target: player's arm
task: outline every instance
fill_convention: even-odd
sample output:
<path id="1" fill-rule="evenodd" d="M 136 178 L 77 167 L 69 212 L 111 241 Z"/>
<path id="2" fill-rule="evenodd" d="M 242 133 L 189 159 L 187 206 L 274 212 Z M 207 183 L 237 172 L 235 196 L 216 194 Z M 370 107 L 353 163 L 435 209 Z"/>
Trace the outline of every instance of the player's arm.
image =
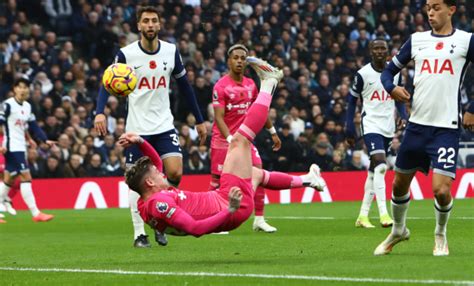
<path id="1" fill-rule="evenodd" d="M 101 82 L 97 99 L 96 110 L 96 115 L 94 119 L 94 126 L 100 135 L 105 135 L 107 132 L 107 128 L 106 117 L 104 113 L 105 108 L 109 95 L 109 94 L 105 89 L 103 85 L 101 79 Z M 115 58 L 114 63 L 122 63 L 126 64 L 125 56 L 120 49 Z"/>
<path id="2" fill-rule="evenodd" d="M 224 93 L 220 85 L 216 84 L 213 89 L 212 97 L 212 104 L 214 111 L 215 122 L 218 129 L 224 138 L 230 143 L 232 136 L 227 125 L 224 120 L 225 112 L 225 107 L 226 103 Z"/>
<path id="3" fill-rule="evenodd" d="M 395 101 L 395 105 L 399 116 L 399 118 L 397 122 L 397 129 L 400 130 L 401 130 L 406 127 L 406 125 L 408 117 L 406 110 L 405 102 Z M 403 77 L 401 73 L 400 72 L 397 85 L 403 87 Z"/>
<path id="4" fill-rule="evenodd" d="M 395 75 L 405 66 L 411 61 L 411 36 L 408 41 L 404 43 L 399 52 L 392 60 L 389 64 L 384 70 L 381 75 L 381 80 L 385 90 L 389 93 L 393 99 L 397 101 L 408 102 L 410 99 L 410 95 L 407 90 L 403 87 L 397 86 L 393 83 Z"/>
<path id="5" fill-rule="evenodd" d="M 140 150 L 144 156 L 148 156 L 151 160 L 157 169 L 161 172 L 163 172 L 163 164 L 161 159 L 159 155 L 153 147 L 147 141 L 137 134 L 132 132 L 128 132 L 121 135 L 118 141 L 119 145 L 124 146 L 122 147 L 127 147 L 133 144 L 137 144 Z"/>
<path id="6" fill-rule="evenodd" d="M 196 96 L 193 89 L 188 80 L 185 69 L 180 56 L 178 49 L 176 49 L 175 56 L 175 65 L 172 73 L 178 85 L 180 92 L 185 94 L 188 104 L 190 107 L 192 112 L 196 119 L 197 124 L 196 127 L 200 139 L 200 143 L 202 146 L 205 142 L 207 135 L 207 130 L 204 124 L 204 120 L 200 111 Z"/>
<path id="7" fill-rule="evenodd" d="M 174 201 L 170 197 L 164 196 L 158 196 L 153 203 L 157 207 L 151 208 L 153 217 L 164 220 L 168 224 L 173 227 L 195 237 L 199 237 L 205 234 L 213 232 L 215 230 L 224 223 L 230 219 L 232 214 L 240 207 L 240 203 L 242 196 L 241 191 L 234 189 L 229 192 L 229 207 L 208 218 L 200 220 L 196 220 L 184 210 L 178 207 Z"/>
<path id="8" fill-rule="evenodd" d="M 467 130 L 474 131 L 474 100 L 471 100 L 465 113 L 463 117 L 463 125 Z M 471 34 L 470 41 L 470 42 L 466 59 L 472 63 L 474 63 L 474 34 Z"/>
<path id="9" fill-rule="evenodd" d="M 281 141 L 271 120 L 268 116 L 267 119 L 265 123 L 265 127 L 270 134 L 273 142 L 272 150 L 274 151 L 278 151 L 281 147 Z"/>
<path id="10" fill-rule="evenodd" d="M 354 78 L 352 86 L 349 94 L 347 97 L 347 102 L 348 106 L 347 110 L 346 119 L 345 133 L 347 142 L 351 147 L 355 145 L 356 130 L 355 127 L 354 120 L 357 103 L 358 99 L 362 93 L 364 84 L 362 76 L 358 72 Z"/>
<path id="11" fill-rule="evenodd" d="M 10 105 L 4 102 L 3 101 L 0 105 L 0 126 L 3 134 L 3 127 L 6 123 L 6 121 L 10 113 Z M 0 145 L 0 153 L 4 154 L 7 150 L 8 152 L 7 148 Z"/>
<path id="12" fill-rule="evenodd" d="M 32 112 L 28 120 L 28 128 L 29 130 L 37 140 L 39 140 L 42 142 L 46 143 L 50 147 L 54 146 L 56 142 L 48 139 L 46 135 L 42 129 L 41 129 L 37 123 L 35 116 Z M 27 136 L 26 133 L 25 136 Z"/>

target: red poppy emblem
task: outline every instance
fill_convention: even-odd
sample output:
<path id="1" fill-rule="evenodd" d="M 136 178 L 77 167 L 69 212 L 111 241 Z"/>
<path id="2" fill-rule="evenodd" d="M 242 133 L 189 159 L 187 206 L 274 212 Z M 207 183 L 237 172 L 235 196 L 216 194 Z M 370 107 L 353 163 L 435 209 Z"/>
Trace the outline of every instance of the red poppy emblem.
<path id="1" fill-rule="evenodd" d="M 443 49 L 444 45 L 444 43 L 442 42 L 438 42 L 436 46 L 436 50 L 440 50 Z"/>
<path id="2" fill-rule="evenodd" d="M 150 61 L 149 64 L 150 69 L 155 69 L 157 66 L 155 61 Z"/>

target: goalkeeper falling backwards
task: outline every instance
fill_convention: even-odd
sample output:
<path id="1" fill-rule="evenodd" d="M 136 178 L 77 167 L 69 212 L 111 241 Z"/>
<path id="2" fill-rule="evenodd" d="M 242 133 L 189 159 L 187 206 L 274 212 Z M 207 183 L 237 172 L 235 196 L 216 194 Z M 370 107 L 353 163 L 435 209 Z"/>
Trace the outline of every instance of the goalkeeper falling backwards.
<path id="1" fill-rule="evenodd" d="M 175 235 L 192 235 L 197 237 L 209 233 L 233 230 L 246 221 L 253 212 L 254 204 L 254 190 L 260 185 L 270 189 L 278 190 L 306 186 L 310 186 L 320 191 L 326 189 L 326 184 L 320 175 L 318 165 L 312 165 L 309 172 L 301 176 L 294 176 L 278 172 L 270 172 L 252 167 L 251 150 L 252 142 L 265 123 L 274 90 L 282 77 L 282 72 L 260 59 L 250 57 L 246 59 L 250 66 L 254 68 L 261 80 L 261 87 L 257 99 L 248 111 L 242 124 L 233 136 L 224 164 L 221 179 L 221 186 L 217 191 L 197 192 L 180 190 L 169 186 L 164 178 L 161 159 L 151 145 L 139 136 L 133 133 L 127 133 L 121 136 L 119 143 L 123 146 L 137 144 L 145 156 L 139 159 L 125 174 L 126 182 L 130 188 L 140 194 L 138 207 L 143 220 L 153 228 L 165 233 Z"/>

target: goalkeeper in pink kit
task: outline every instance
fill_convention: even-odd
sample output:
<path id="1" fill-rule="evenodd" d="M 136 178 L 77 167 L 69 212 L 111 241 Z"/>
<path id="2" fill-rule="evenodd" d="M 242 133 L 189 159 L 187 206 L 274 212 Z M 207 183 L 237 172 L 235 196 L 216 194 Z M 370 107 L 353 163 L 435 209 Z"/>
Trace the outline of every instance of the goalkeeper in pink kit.
<path id="1" fill-rule="evenodd" d="M 249 57 L 246 62 L 255 69 L 261 80 L 261 87 L 257 98 L 249 109 L 243 122 L 232 138 L 224 164 L 220 181 L 220 187 L 217 191 L 197 192 L 181 190 L 169 186 L 164 179 L 161 160 L 155 150 L 138 135 L 131 133 L 124 134 L 118 141 L 123 145 L 137 144 L 145 156 L 139 159 L 125 174 L 126 182 L 130 188 L 140 194 L 138 206 L 142 219 L 153 228 L 165 233 L 176 235 L 192 235 L 198 237 L 205 234 L 216 232 L 233 230 L 247 220 L 254 210 L 254 191 L 259 185 L 267 188 L 276 190 L 306 186 L 311 186 L 321 191 L 327 187 L 319 172 L 319 168 L 316 164 L 311 166 L 309 173 L 301 176 L 294 176 L 278 172 L 270 172 L 252 167 L 251 148 L 253 139 L 265 124 L 273 92 L 282 76 L 282 72 L 260 59 Z"/>

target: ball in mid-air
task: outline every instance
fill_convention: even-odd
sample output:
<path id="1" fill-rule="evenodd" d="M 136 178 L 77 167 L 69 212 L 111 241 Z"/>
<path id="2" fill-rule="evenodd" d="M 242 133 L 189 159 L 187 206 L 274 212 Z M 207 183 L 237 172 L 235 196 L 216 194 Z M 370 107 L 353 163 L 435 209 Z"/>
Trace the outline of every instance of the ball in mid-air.
<path id="1" fill-rule="evenodd" d="M 103 85 L 107 92 L 116 96 L 128 96 L 135 89 L 138 79 L 136 74 L 133 68 L 125 64 L 121 63 L 116 63 L 109 66 L 105 71 L 103 75 L 102 81 Z"/>

